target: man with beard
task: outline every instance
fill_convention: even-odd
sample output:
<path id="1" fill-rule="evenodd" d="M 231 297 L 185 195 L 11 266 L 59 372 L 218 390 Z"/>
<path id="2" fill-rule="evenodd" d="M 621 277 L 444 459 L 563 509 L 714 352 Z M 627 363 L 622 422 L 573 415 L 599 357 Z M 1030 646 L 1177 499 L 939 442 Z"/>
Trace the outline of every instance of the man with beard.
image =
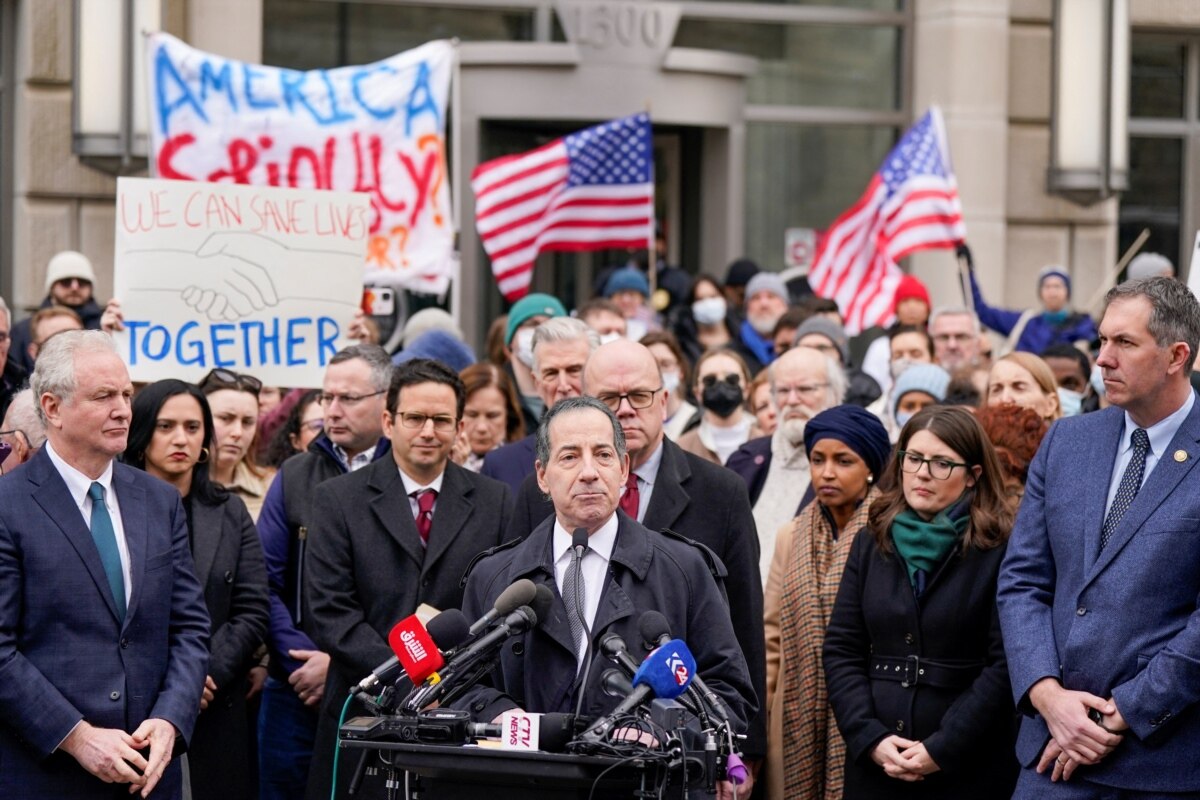
<path id="1" fill-rule="evenodd" d="M 85 329 L 99 330 L 103 309 L 94 301 L 93 292 L 95 276 L 92 264 L 86 256 L 76 251 L 62 251 L 51 258 L 47 266 L 45 285 L 47 294 L 39 307 L 46 308 L 56 305 L 67 307 L 79 315 Z M 8 359 L 27 373 L 32 373 L 35 361 L 29 352 L 29 345 L 34 341 L 31 329 L 31 318 L 26 318 L 12 327 Z"/>
<path id="2" fill-rule="evenodd" d="M 804 428 L 808 420 L 818 413 L 841 403 L 847 390 L 847 378 L 834 358 L 810 347 L 800 346 L 790 350 L 772 364 L 768 372 L 773 400 L 777 408 L 778 425 L 773 435 L 750 440 L 731 456 L 725 465 L 745 478 L 749 491 L 760 544 L 760 572 L 764 583 L 769 569 L 779 528 L 794 517 L 811 499 L 809 465 L 803 445 Z"/>
<path id="3" fill-rule="evenodd" d="M 776 357 L 773 335 L 776 324 L 789 307 L 789 297 L 786 284 L 777 273 L 761 272 L 753 276 L 746 285 L 745 318 L 739 329 L 737 352 L 746 359 L 752 377 L 762 368 L 770 364 Z"/>

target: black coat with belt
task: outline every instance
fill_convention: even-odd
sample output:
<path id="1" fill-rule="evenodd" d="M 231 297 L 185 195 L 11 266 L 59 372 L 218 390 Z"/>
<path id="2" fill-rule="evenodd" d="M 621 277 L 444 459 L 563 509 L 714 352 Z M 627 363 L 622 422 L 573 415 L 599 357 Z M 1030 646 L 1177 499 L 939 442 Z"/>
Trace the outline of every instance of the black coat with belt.
<path id="1" fill-rule="evenodd" d="M 463 597 L 460 581 L 476 554 L 502 543 L 512 503 L 506 486 L 448 462 L 433 512 L 428 547 L 423 546 L 397 464 L 391 456 L 385 456 L 358 471 L 326 481 L 315 489 L 306 560 L 305 629 L 321 650 L 330 654 L 330 663 L 319 722 L 307 796 L 319 800 L 328 799 L 338 718 L 350 688 L 394 654 L 387 641 L 390 629 L 424 602 L 440 610 L 460 607 Z M 338 772 L 339 791 L 343 797 L 356 761 L 342 755 Z M 382 788 L 368 779 L 361 789 L 368 796 Z M 360 705 L 352 702 L 346 718 L 365 712 Z"/>
<path id="2" fill-rule="evenodd" d="M 253 522 L 242 500 L 231 493 L 220 504 L 210 505 L 194 499 L 191 514 L 192 548 L 196 574 L 204 590 L 206 604 L 212 623 L 211 646 L 208 673 L 218 688 L 212 701 L 198 716 L 188 756 L 193 797 L 197 800 L 239 800 L 252 797 L 249 738 L 256 733 L 250 729 L 246 707 L 247 678 L 253 655 L 265 636 L 269 613 L 268 585 L 260 542 Z"/>
<path id="3" fill-rule="evenodd" d="M 823 657 L 830 703 L 847 746 L 845 798 L 1009 798 L 1016 779 L 1014 712 L 996 603 L 997 578 L 1006 547 L 964 550 L 958 545 L 932 575 L 919 599 L 915 594 L 903 561 L 895 552 L 883 553 L 869 529 L 856 538 L 847 561 L 824 642 Z M 914 784 L 887 777 L 870 755 L 880 741 L 891 734 L 922 742 L 941 770 Z"/>
<path id="4" fill-rule="evenodd" d="M 765 648 L 763 632 L 763 592 L 759 567 L 759 541 L 746 490 L 739 479 L 729 471 L 684 451 L 664 436 L 662 459 L 642 524 L 654 531 L 671 530 L 704 545 L 716 555 L 725 568 L 722 578 L 735 633 L 746 661 L 756 696 L 765 699 Z M 510 532 L 513 538 L 525 536 L 553 513 L 553 505 L 537 486 L 535 477 L 530 477 L 522 486 L 517 499 Z M 766 752 L 766 709 L 750 721 L 744 752 L 748 758 L 762 758 Z"/>

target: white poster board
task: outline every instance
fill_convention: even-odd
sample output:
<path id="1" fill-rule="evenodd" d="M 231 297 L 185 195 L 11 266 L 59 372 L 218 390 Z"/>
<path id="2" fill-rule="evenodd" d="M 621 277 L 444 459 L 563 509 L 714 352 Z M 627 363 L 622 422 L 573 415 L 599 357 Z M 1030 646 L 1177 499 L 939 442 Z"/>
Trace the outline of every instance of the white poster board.
<path id="1" fill-rule="evenodd" d="M 366 194 L 121 177 L 117 187 L 114 295 L 121 303 L 125 329 L 117 335 L 118 348 L 135 382 L 170 378 L 197 382 L 214 366 L 250 374 L 271 386 L 319 387 L 329 358 L 344 344 L 344 335 L 361 301 L 365 253 L 369 234 L 370 199 Z"/>
<path id="2" fill-rule="evenodd" d="M 1189 266 L 1188 279 L 1188 285 L 1193 294 L 1200 298 L 1200 230 L 1198 230 L 1195 237 Z"/>

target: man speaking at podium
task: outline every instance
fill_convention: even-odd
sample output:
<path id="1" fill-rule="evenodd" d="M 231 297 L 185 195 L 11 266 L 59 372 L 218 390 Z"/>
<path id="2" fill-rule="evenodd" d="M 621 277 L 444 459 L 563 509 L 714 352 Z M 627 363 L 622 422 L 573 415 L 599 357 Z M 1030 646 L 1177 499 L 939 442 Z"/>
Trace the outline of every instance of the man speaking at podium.
<path id="1" fill-rule="evenodd" d="M 639 616 L 650 609 L 660 611 L 670 624 L 672 635 L 687 642 L 696 658 L 698 675 L 724 700 L 737 733 L 743 733 L 758 704 L 724 599 L 700 550 L 645 528 L 618 508 L 620 490 L 628 479 L 629 461 L 619 420 L 605 404 L 589 396 L 561 400 L 544 417 L 536 437 L 536 475 L 540 489 L 550 496 L 555 511 L 525 539 L 480 561 L 469 576 L 462 608 L 468 618 L 476 619 L 492 607 L 500 592 L 522 577 L 555 589 L 552 611 L 535 629 L 506 643 L 490 687 L 478 686 L 454 704 L 469 711 L 476 720 L 488 722 L 515 708 L 541 713 L 573 711 L 583 690 L 581 715 L 588 721 L 609 713 L 619 702 L 601 689 L 602 675 L 611 665 L 600 652 L 599 643 L 606 634 L 616 633 L 624 640 L 633 659 L 640 662 L 646 653 L 639 630 Z M 587 543 L 577 569 L 572 569 L 572 535 L 578 528 L 587 531 Z M 583 668 L 590 641 L 591 671 Z M 586 672 L 587 686 L 578 686 Z"/>

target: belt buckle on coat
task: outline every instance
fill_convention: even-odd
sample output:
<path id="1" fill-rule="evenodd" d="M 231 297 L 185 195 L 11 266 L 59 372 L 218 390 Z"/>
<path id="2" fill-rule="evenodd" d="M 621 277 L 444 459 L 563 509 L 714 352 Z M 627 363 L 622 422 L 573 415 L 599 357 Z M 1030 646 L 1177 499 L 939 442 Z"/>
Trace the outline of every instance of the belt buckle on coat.
<path id="1" fill-rule="evenodd" d="M 903 688 L 915 687 L 919 682 L 919 677 L 924 674 L 925 670 L 921 667 L 919 655 L 910 655 L 905 658 L 904 678 L 901 683 Z"/>

